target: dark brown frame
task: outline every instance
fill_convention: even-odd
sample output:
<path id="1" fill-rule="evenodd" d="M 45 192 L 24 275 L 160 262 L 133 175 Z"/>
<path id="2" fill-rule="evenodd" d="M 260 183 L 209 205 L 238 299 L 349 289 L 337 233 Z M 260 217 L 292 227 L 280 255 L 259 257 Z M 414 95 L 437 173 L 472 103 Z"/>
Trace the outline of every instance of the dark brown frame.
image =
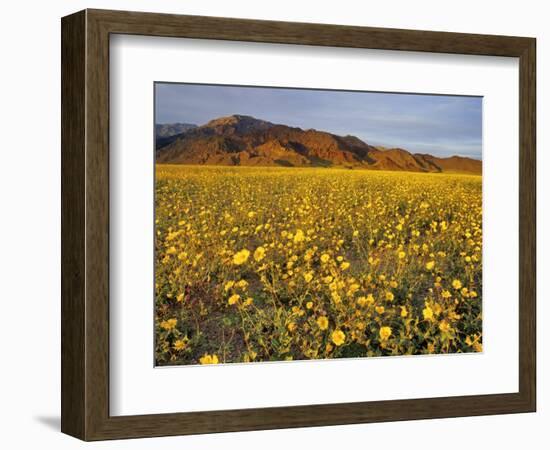
<path id="1" fill-rule="evenodd" d="M 525 412 L 536 410 L 536 159 L 535 91 L 536 59 L 536 40 L 532 38 L 281 22 L 99 10 L 85 10 L 62 18 L 62 410 L 61 427 L 63 432 L 85 440 L 129 438 L 313 426 Z M 520 163 L 519 210 L 520 225 L 519 230 L 519 393 L 282 407 L 271 408 L 113 417 L 109 415 L 109 67 L 109 35 L 125 34 L 358 48 L 519 57 L 520 99 L 518 107 L 520 121 L 519 158 Z"/>

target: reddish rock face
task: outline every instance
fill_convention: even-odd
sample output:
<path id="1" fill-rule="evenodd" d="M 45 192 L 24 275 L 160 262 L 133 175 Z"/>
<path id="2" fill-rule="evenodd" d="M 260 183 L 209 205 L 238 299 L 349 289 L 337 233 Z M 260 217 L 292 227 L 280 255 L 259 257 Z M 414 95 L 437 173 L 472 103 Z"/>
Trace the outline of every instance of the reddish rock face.
<path id="1" fill-rule="evenodd" d="M 205 125 L 189 129 L 179 134 L 157 140 L 156 159 L 158 163 L 259 166 L 318 167 L 339 167 L 424 172 L 457 172 L 481 174 L 482 166 L 481 161 L 457 156 L 446 158 L 439 158 L 425 154 L 413 154 L 401 148 L 381 149 L 366 143 L 354 136 L 340 136 L 318 130 L 306 130 L 275 124 L 248 116 L 234 115 L 212 120 Z"/>

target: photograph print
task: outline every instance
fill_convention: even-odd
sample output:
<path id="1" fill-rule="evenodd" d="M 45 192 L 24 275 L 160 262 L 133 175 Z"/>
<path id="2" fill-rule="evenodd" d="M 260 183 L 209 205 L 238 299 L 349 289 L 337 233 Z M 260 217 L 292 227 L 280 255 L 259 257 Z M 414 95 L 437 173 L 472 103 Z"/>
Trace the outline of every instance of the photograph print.
<path id="1" fill-rule="evenodd" d="M 156 82 L 155 88 L 155 365 L 165 366 L 469 353 L 482 351 L 482 97 L 172 83 Z"/>

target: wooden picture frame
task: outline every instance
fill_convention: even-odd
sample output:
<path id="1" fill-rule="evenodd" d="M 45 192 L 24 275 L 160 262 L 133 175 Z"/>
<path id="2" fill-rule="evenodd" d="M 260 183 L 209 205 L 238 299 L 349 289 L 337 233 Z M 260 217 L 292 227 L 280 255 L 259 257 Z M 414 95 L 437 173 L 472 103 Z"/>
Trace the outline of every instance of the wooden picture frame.
<path id="1" fill-rule="evenodd" d="M 343 26 L 98 10 L 86 10 L 62 18 L 62 366 L 62 432 L 86 440 L 98 440 L 345 424 L 527 412 L 536 411 L 536 210 L 535 39 L 531 38 Z M 518 57 L 520 86 L 519 175 L 519 393 L 281 407 L 254 409 L 129 416 L 109 416 L 109 38 L 110 34 L 122 34 L 308 45 L 478 55 Z"/>

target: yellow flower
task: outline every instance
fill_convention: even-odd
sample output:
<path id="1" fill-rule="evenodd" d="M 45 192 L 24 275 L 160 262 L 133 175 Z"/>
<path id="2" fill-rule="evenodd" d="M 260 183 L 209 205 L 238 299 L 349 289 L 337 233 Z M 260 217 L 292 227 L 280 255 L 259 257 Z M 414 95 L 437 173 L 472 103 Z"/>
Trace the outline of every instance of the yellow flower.
<path id="1" fill-rule="evenodd" d="M 376 312 L 379 314 L 380 314 L 384 313 L 385 309 L 384 306 L 379 306 L 375 307 Z"/>
<path id="2" fill-rule="evenodd" d="M 327 263 L 329 261 L 330 257 L 327 253 L 321 255 L 320 259 L 322 263 Z"/>
<path id="3" fill-rule="evenodd" d="M 350 267 L 350 263 L 345 261 L 346 262 L 342 262 L 340 268 L 341 266 L 341 270 L 346 270 Z"/>
<path id="4" fill-rule="evenodd" d="M 169 255 L 174 254 L 177 252 L 177 251 L 175 247 L 173 246 L 169 248 L 168 249 L 166 253 Z"/>
<path id="5" fill-rule="evenodd" d="M 426 263 L 426 268 L 427 270 L 431 270 L 433 269 L 435 265 L 435 261 L 430 261 Z"/>
<path id="6" fill-rule="evenodd" d="M 353 237 L 357 237 L 359 235 L 359 231 L 357 230 L 356 229 L 353 233 Z"/>
<path id="7" fill-rule="evenodd" d="M 400 251 L 398 254 L 398 258 L 400 259 L 404 259 L 406 255 L 407 254 L 403 251 Z"/>
<path id="8" fill-rule="evenodd" d="M 450 329 L 451 328 L 449 323 L 446 321 L 444 320 L 440 322 L 439 326 L 439 330 L 443 332 L 448 332 Z"/>
<path id="9" fill-rule="evenodd" d="M 392 329 L 388 326 L 382 326 L 379 331 L 380 340 L 382 341 L 386 341 L 391 335 L 392 333 Z"/>
<path id="10" fill-rule="evenodd" d="M 306 303 L 306 307 L 307 309 L 311 309 L 313 306 L 313 302 L 310 301 Z"/>
<path id="11" fill-rule="evenodd" d="M 430 306 L 426 306 L 423 310 L 423 316 L 425 320 L 431 320 L 433 317 L 433 311 Z"/>
<path id="12" fill-rule="evenodd" d="M 400 316 L 404 318 L 407 317 L 408 313 L 407 308 L 405 306 L 401 306 L 401 311 Z"/>
<path id="13" fill-rule="evenodd" d="M 308 283 L 313 279 L 313 274 L 310 272 L 308 272 L 303 275 L 304 277 L 305 282 Z"/>
<path id="14" fill-rule="evenodd" d="M 316 320 L 317 324 L 321 330 L 326 330 L 328 327 L 329 322 L 328 321 L 327 317 L 323 316 L 321 316 Z"/>
<path id="15" fill-rule="evenodd" d="M 226 292 L 233 287 L 235 283 L 233 282 L 235 281 L 229 281 L 225 284 L 224 288 L 224 292 L 225 290 Z"/>
<path id="16" fill-rule="evenodd" d="M 451 297 L 451 293 L 447 290 L 443 290 L 441 294 L 442 297 L 446 299 Z"/>
<path id="17" fill-rule="evenodd" d="M 254 255 L 253 254 L 255 260 L 258 262 L 262 260 L 265 256 L 265 250 L 264 248 L 260 246 L 255 250 Z"/>
<path id="18" fill-rule="evenodd" d="M 331 294 L 332 300 L 333 298 L 334 303 L 339 304 L 341 301 L 341 296 L 336 292 L 332 292 Z"/>
<path id="19" fill-rule="evenodd" d="M 244 263 L 249 259 L 250 253 L 247 249 L 243 249 L 235 254 L 233 257 L 233 263 L 236 265 L 240 265 Z"/>
<path id="20" fill-rule="evenodd" d="M 452 282 L 452 287 L 457 290 L 458 290 L 462 288 L 462 284 L 460 280 L 456 279 L 455 278 Z"/>
<path id="21" fill-rule="evenodd" d="M 253 299 L 252 297 L 248 297 L 243 304 L 245 305 L 243 306 L 248 306 L 252 304 L 253 303 Z"/>
<path id="22" fill-rule="evenodd" d="M 182 302 L 184 299 L 185 295 L 184 293 L 180 293 L 176 298 L 176 299 L 178 302 Z"/>
<path id="23" fill-rule="evenodd" d="M 228 303 L 229 305 L 233 305 L 239 301 L 241 295 L 235 294 L 230 297 L 229 296 Z"/>
<path id="24" fill-rule="evenodd" d="M 356 283 L 354 283 L 349 286 L 348 295 L 352 295 L 360 289 L 360 285 Z"/>
<path id="25" fill-rule="evenodd" d="M 460 320 L 461 316 L 462 315 L 455 313 L 457 312 L 452 311 L 448 313 L 449 318 L 453 320 Z"/>
<path id="26" fill-rule="evenodd" d="M 213 354 L 214 355 L 204 354 L 199 360 L 200 363 L 204 365 L 207 364 L 218 364 L 219 362 L 217 355 Z"/>
<path id="27" fill-rule="evenodd" d="M 177 319 L 173 318 L 161 322 L 160 325 L 161 328 L 168 331 L 172 330 L 176 327 L 177 323 Z"/>
<path id="28" fill-rule="evenodd" d="M 338 346 L 342 345 L 345 341 L 346 337 L 344 333 L 340 330 L 336 330 L 332 333 L 331 338 L 332 342 L 337 346 Z"/>
<path id="29" fill-rule="evenodd" d="M 175 350 L 180 351 L 185 349 L 187 345 L 187 344 L 186 340 L 180 339 L 179 339 L 175 341 L 173 346 Z"/>
<path id="30" fill-rule="evenodd" d="M 294 331 L 297 327 L 297 324 L 294 322 L 290 322 L 287 326 L 287 327 L 290 332 Z"/>
<path id="31" fill-rule="evenodd" d="M 178 235 L 180 233 L 176 232 L 171 232 L 167 235 L 166 240 L 169 241 L 175 239 Z"/>
<path id="32" fill-rule="evenodd" d="M 305 236 L 302 230 L 300 229 L 298 229 L 295 234 L 294 237 L 294 243 L 299 243 L 304 241 L 305 237 Z"/>
<path id="33" fill-rule="evenodd" d="M 473 340 L 471 336 L 467 336 L 465 340 L 465 343 L 469 346 L 473 347 L 474 351 L 479 352 L 483 351 L 483 349 L 482 345 L 479 341 L 479 340 L 481 336 L 477 335 L 473 335 Z"/>
<path id="34" fill-rule="evenodd" d="M 394 300 L 394 294 L 392 292 L 388 291 L 386 291 L 385 296 L 386 300 L 391 302 L 392 301 Z"/>
<path id="35" fill-rule="evenodd" d="M 246 289 L 246 288 L 248 285 L 248 281 L 244 280 L 239 280 L 236 284 L 235 282 L 235 286 L 240 287 L 242 289 Z"/>

